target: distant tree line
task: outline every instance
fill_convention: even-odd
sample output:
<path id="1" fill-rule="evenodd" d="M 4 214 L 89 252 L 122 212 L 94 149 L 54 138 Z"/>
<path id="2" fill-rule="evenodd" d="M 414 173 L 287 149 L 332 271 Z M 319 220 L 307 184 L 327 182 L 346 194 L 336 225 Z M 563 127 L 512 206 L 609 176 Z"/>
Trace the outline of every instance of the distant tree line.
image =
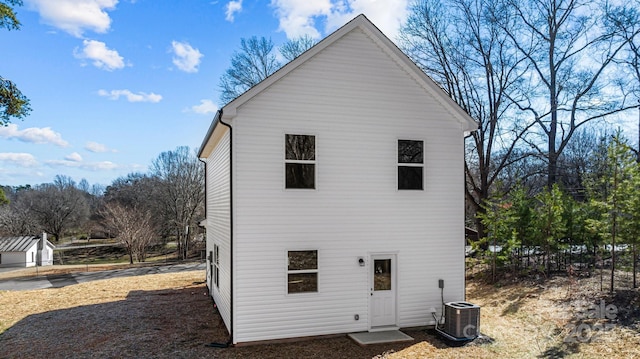
<path id="1" fill-rule="evenodd" d="M 90 186 L 84 179 L 77 183 L 67 176 L 57 175 L 52 183 L 11 187 L 7 186 L 0 187 L 0 236 L 11 236 L 37 234 L 44 231 L 52 235 L 55 243 L 70 235 L 81 238 L 110 237 L 117 238 L 126 249 L 131 263 L 135 260 L 145 261 L 147 249 L 151 244 L 171 240 L 177 243 L 179 259 L 186 259 L 200 220 L 204 219 L 204 170 L 194 151 L 187 147 L 179 147 L 174 150 L 161 153 L 152 163 L 148 173 L 133 173 L 115 180 L 106 188 L 99 185 Z"/>
<path id="2" fill-rule="evenodd" d="M 508 189 L 508 193 L 496 194 L 484 203 L 485 209 L 480 218 L 487 229 L 487 235 L 474 244 L 490 265 L 493 280 L 503 271 L 516 275 L 530 275 L 549 276 L 555 272 L 591 275 L 598 267 L 602 277 L 604 267 L 609 269 L 608 287 L 611 292 L 615 289 L 615 271 L 623 267 L 633 274 L 632 287 L 637 288 L 638 247 L 640 236 L 640 164 L 634 151 L 619 132 L 612 136 L 602 137 L 599 142 L 592 145 L 584 163 L 588 163 L 581 177 L 584 192 L 577 196 L 563 189 L 560 183 L 533 194 L 531 188 L 519 183 Z"/>

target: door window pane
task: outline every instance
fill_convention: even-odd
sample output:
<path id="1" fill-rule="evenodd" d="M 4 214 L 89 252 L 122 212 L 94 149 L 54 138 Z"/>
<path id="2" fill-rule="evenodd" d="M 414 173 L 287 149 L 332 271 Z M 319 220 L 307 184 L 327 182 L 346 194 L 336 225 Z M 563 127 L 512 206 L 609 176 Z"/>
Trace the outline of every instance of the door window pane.
<path id="1" fill-rule="evenodd" d="M 374 277 L 374 291 L 388 290 L 392 290 L 391 273 L 391 259 L 375 259 L 373 268 L 374 272 L 373 279 Z"/>

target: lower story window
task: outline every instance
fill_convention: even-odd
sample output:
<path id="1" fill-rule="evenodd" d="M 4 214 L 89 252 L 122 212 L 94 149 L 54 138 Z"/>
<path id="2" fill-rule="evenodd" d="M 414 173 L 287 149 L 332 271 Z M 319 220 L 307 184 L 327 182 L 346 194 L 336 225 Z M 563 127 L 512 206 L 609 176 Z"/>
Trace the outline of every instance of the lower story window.
<path id="1" fill-rule="evenodd" d="M 287 264 L 287 289 L 288 293 L 318 292 L 318 250 L 305 250 L 303 251 L 288 251 Z"/>
<path id="2" fill-rule="evenodd" d="M 214 271 L 213 275 L 214 277 L 214 283 L 217 288 L 219 288 L 219 246 L 215 244 L 214 245 L 214 256 L 213 254 Z"/>

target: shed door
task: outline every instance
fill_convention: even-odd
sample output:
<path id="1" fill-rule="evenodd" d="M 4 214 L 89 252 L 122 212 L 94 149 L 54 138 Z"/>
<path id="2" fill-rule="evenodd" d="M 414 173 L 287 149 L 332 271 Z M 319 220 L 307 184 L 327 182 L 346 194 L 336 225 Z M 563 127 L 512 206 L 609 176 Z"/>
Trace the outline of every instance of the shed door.
<path id="1" fill-rule="evenodd" d="M 396 294 L 397 290 L 396 255 L 373 255 L 370 261 L 371 265 L 370 272 L 370 282 L 371 286 L 370 291 L 370 328 L 373 329 L 384 326 L 396 326 Z"/>

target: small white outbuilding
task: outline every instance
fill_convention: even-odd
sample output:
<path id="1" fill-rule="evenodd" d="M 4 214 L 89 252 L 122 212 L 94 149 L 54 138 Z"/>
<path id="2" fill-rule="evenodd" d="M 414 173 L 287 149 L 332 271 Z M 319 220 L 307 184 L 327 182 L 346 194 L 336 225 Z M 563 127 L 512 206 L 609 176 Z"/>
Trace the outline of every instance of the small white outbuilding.
<path id="1" fill-rule="evenodd" d="M 19 267 L 28 267 L 53 265 L 53 251 L 55 246 L 47 240 L 45 232 L 40 236 L 27 236 L 5 237 L 0 237 L 0 268 Z"/>
<path id="2" fill-rule="evenodd" d="M 362 14 L 218 111 L 198 153 L 206 165 L 207 285 L 234 343 L 434 325 L 433 310 L 440 316 L 443 302 L 465 300 L 464 192 L 464 134 L 477 128 L 475 121 Z M 441 278 L 445 286 L 442 293 L 438 285 Z"/>

